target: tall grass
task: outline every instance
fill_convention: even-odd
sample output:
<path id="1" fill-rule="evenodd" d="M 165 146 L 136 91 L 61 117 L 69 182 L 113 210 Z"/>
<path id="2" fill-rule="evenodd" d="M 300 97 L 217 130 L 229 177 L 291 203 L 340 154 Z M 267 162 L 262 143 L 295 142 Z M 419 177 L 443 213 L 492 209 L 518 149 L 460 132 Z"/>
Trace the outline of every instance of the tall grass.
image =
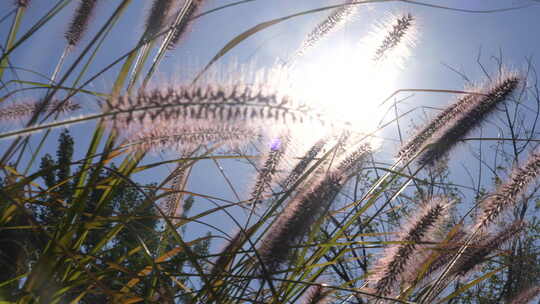
<path id="1" fill-rule="evenodd" d="M 538 293 L 537 287 L 520 283 L 518 261 L 525 256 L 523 246 L 539 231 L 535 216 L 526 210 L 535 197 L 539 155 L 534 151 L 526 161 L 522 156 L 537 139 L 532 131 L 526 140 L 519 137 L 516 117 L 498 126 L 510 132 L 514 150 L 510 158 L 504 149 L 493 153 L 510 161 L 493 169 L 494 174 L 515 166 L 504 183 L 498 176 L 492 192 L 474 188 L 474 195 L 461 195 L 448 175 L 456 147 L 495 117 L 520 116 L 521 105 L 529 103 L 527 73 L 498 72 L 477 89 L 465 93 L 401 145 L 383 139 L 380 146 L 372 138 L 400 125 L 404 117 L 385 118 L 375 131 L 360 130 L 355 122 L 345 121 L 310 103 L 293 83 L 277 85 L 272 72 L 254 80 L 242 74 L 236 79 L 204 78 L 210 65 L 248 38 L 287 20 L 293 25 L 302 16 L 319 18 L 318 12 L 326 13 L 297 45 L 301 48 L 286 56 L 296 62 L 266 69 L 287 74 L 302 66 L 302 61 L 350 22 L 357 11 L 379 10 L 377 1 L 346 1 L 341 5 L 317 8 L 263 22 L 232 38 L 194 79 L 166 86 L 155 74 L 165 56 L 188 56 L 172 53 L 178 48 L 189 49 L 189 31 L 234 5 L 249 5 L 247 0 L 202 12 L 208 2 L 200 0 L 172 1 L 156 0 L 146 6 L 138 1 L 59 0 L 46 6 L 50 10 L 32 13 L 40 17 L 37 23 L 25 14 L 37 1 L 16 1 L 10 4 L 15 11 L 11 25 L 0 28 L 8 37 L 0 57 L 0 124 L 7 126 L 1 132 L 0 193 L 0 303 L 373 303 L 484 303 L 474 292 L 497 285 L 503 291 L 489 290 L 489 300 L 531 302 Z M 31 49 L 39 57 L 39 45 L 32 38 L 47 29 L 50 21 L 65 21 L 65 48 L 51 74 L 42 82 L 29 80 L 34 68 L 16 60 L 18 53 Z M 393 19 L 363 58 L 376 68 L 405 48 L 414 53 L 411 35 L 420 30 L 413 9 Z M 103 53 L 115 48 L 115 29 L 128 19 L 129 26 L 142 28 L 138 41 L 100 70 Z M 29 91 L 44 93 L 34 102 L 21 102 L 19 96 Z M 129 8 L 146 8 L 145 19 L 130 19 Z M 538 277 L 540 264 L 534 259 L 528 276 Z M 62 12 L 75 7 L 71 21 L 62 20 Z M 91 83 L 100 79 L 111 85 L 95 90 Z M 396 161 L 385 156 L 384 150 L 398 151 Z M 216 183 L 223 183 L 219 194 L 211 193 Z M 113 80 L 104 81 L 102 74 L 115 75 Z M 505 219 L 513 224 L 503 226 L 496 220 Z M 99 16 L 92 17 L 99 2 Z"/>

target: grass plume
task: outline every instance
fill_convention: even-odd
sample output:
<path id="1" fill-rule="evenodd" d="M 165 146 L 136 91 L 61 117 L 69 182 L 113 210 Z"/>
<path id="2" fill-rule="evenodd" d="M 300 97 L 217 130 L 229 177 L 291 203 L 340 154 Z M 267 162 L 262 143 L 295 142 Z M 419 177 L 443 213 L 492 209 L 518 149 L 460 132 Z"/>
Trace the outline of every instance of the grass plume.
<path id="1" fill-rule="evenodd" d="M 267 154 L 263 167 L 259 171 L 256 180 L 255 184 L 251 193 L 251 198 L 255 203 L 259 202 L 262 194 L 271 188 L 271 186 L 274 180 L 277 169 L 283 158 L 286 150 L 289 143 L 289 139 L 285 136 L 275 139 L 270 148 L 270 150 Z"/>
<path id="2" fill-rule="evenodd" d="M 372 153 L 372 149 L 370 143 L 365 143 L 360 145 L 357 149 L 348 155 L 339 163 L 338 167 L 338 171 L 347 176 L 347 175 L 356 174 L 361 168 L 364 164 L 368 156 Z"/>
<path id="3" fill-rule="evenodd" d="M 487 117 L 495 111 L 497 106 L 506 100 L 518 86 L 520 82 L 520 77 L 511 74 L 508 76 L 502 76 L 490 86 L 481 91 L 482 94 L 470 99 L 471 105 L 462 113 L 449 122 L 447 128 L 439 129 L 433 136 L 433 140 L 429 143 L 431 144 L 419 158 L 419 165 L 432 165 L 438 160 L 445 155 L 473 130 L 481 125 Z"/>
<path id="4" fill-rule="evenodd" d="M 189 4 L 183 17 L 179 24 L 175 26 L 173 36 L 170 42 L 166 47 L 170 50 L 174 49 L 179 42 L 186 34 L 189 30 L 189 28 L 193 22 L 192 19 L 200 10 L 202 6 L 203 0 L 192 0 Z"/>
<path id="5" fill-rule="evenodd" d="M 425 147 L 426 143 L 428 143 L 430 138 L 439 130 L 443 128 L 451 121 L 457 117 L 461 113 L 466 110 L 466 108 L 473 99 L 475 95 L 467 95 L 460 98 L 454 103 L 447 107 L 414 135 L 411 140 L 404 144 L 398 153 L 397 157 L 402 159 L 405 163 L 409 160 L 417 153 Z"/>
<path id="6" fill-rule="evenodd" d="M 540 173 L 540 152 L 536 151 L 530 155 L 525 165 L 515 168 L 508 181 L 498 186 L 495 192 L 482 201 L 482 212 L 478 219 L 477 224 L 477 228 L 485 228 L 488 224 L 493 222 L 502 212 L 504 210 L 511 206 L 515 205 L 520 195 L 524 193 L 527 189 L 528 185 L 536 179 Z"/>
<path id="7" fill-rule="evenodd" d="M 331 12 L 324 21 L 320 22 L 308 35 L 297 52 L 297 56 L 303 56 L 308 50 L 312 48 L 321 41 L 334 32 L 338 30 L 347 23 L 356 11 L 356 6 L 351 4 L 356 2 L 358 0 L 349 0 L 346 5 L 336 9 Z"/>
<path id="8" fill-rule="evenodd" d="M 64 36 L 71 47 L 76 46 L 80 41 L 86 30 L 88 26 L 89 21 L 92 16 L 98 0 L 81 0 L 79 5 L 77 8 L 74 16 L 70 23 L 69 27 Z"/>
<path id="9" fill-rule="evenodd" d="M 465 276 L 472 271 L 475 267 L 483 262 L 488 255 L 521 232 L 526 227 L 522 221 L 516 221 L 498 233 L 493 235 L 485 235 L 478 239 L 478 241 L 467 247 L 463 254 L 453 267 L 451 272 L 456 275 L 461 276 Z"/>
<path id="10" fill-rule="evenodd" d="M 267 124 L 272 124 L 272 130 L 291 127 L 297 123 L 306 123 L 312 121 L 324 125 L 324 121 L 319 114 L 315 113 L 308 107 L 302 104 L 295 104 L 291 98 L 276 91 L 259 86 L 248 86 L 240 84 L 229 86 L 201 86 L 171 87 L 160 90 L 141 91 L 137 96 L 124 95 L 112 102 L 112 110 L 120 113 L 114 117 L 112 123 L 125 133 L 136 132 L 149 126 L 155 130 L 162 128 L 183 128 L 191 125 L 207 128 L 219 128 L 232 127 L 251 130 L 262 133 L 268 131 Z"/>
<path id="11" fill-rule="evenodd" d="M 290 173 L 285 179 L 281 185 L 284 189 L 288 189 L 288 187 L 295 183 L 311 163 L 324 147 L 327 141 L 323 139 L 316 142 L 305 154 L 301 159 L 295 166 Z"/>
<path id="12" fill-rule="evenodd" d="M 415 249 L 429 231 L 446 213 L 449 201 L 443 197 L 435 197 L 419 212 L 414 219 L 410 219 L 408 225 L 402 231 L 398 239 L 402 244 L 392 246 L 386 249 L 383 256 L 378 262 L 375 270 L 372 275 L 371 279 L 374 283 L 374 288 L 377 294 L 384 296 L 389 295 L 394 289 L 397 282 L 401 274 L 405 271 L 408 264 L 413 257 Z"/>
<path id="13" fill-rule="evenodd" d="M 28 102 L 16 103 L 11 105 L 0 108 L 0 122 L 4 121 L 4 122 L 21 120 L 28 117 L 34 115 L 35 111 L 40 108 L 40 102 L 30 101 Z M 81 108 L 80 105 L 69 100 L 65 101 L 59 100 L 54 100 L 45 107 L 44 111 L 47 112 L 55 110 L 59 113 L 66 113 L 75 111 Z"/>
<path id="14" fill-rule="evenodd" d="M 128 144 L 131 150 L 150 151 L 157 152 L 169 149 L 176 151 L 189 151 L 194 149 L 203 144 L 209 145 L 223 143 L 232 148 L 237 148 L 249 142 L 258 138 L 260 134 L 251 129 L 247 129 L 231 126 L 216 126 L 214 127 L 202 125 L 198 126 L 194 125 L 180 126 L 171 125 L 173 126 L 164 126 L 156 127 L 150 126 L 136 132 L 127 136 Z"/>
<path id="15" fill-rule="evenodd" d="M 177 168 L 173 172 L 174 176 L 170 182 L 170 186 L 171 190 L 175 192 L 167 196 L 164 203 L 165 208 L 164 209 L 165 214 L 171 217 L 177 217 L 181 216 L 184 212 L 183 200 L 184 194 L 180 191 L 184 190 L 192 167 L 184 168 L 185 164 L 180 162 Z M 172 223 L 177 223 L 178 219 L 171 219 Z"/>
<path id="16" fill-rule="evenodd" d="M 402 43 L 410 29 L 414 24 L 414 19 L 410 12 L 396 19 L 395 25 L 394 23 L 381 43 L 376 50 L 374 57 L 374 61 L 379 61 L 387 57 L 389 52 L 395 48 L 401 43 Z"/>
<path id="17" fill-rule="evenodd" d="M 169 15 L 174 5 L 175 0 L 154 0 L 153 4 L 147 17 L 146 22 L 146 33 L 147 37 L 151 37 L 163 30 L 164 25 L 169 18 Z"/>
<path id="18" fill-rule="evenodd" d="M 302 239 L 319 216 L 322 211 L 331 203 L 339 191 L 341 184 L 341 178 L 335 174 L 329 173 L 315 186 L 310 190 L 306 190 L 301 197 L 290 202 L 272 225 L 267 234 L 263 239 L 259 251 L 261 261 L 264 265 L 265 269 L 273 271 L 278 269 L 282 263 L 290 253 L 293 246 Z"/>

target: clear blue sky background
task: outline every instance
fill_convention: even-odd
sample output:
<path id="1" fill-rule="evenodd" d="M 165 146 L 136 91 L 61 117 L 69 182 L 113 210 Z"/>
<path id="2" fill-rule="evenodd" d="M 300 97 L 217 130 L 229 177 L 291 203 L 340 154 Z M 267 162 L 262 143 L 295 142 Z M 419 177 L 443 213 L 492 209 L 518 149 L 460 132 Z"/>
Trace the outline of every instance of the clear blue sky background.
<path id="1" fill-rule="evenodd" d="M 400 72 L 394 88 L 417 88 L 461 90 L 467 83 L 463 77 L 446 66 L 450 66 L 475 82 L 484 80 L 477 58 L 491 74 L 496 72 L 496 62 L 492 57 L 502 55 L 503 64 L 518 68 L 526 68 L 528 57 L 533 67 L 538 67 L 540 62 L 540 3 L 530 0 L 511 1 L 503 0 L 457 0 L 453 1 L 425 1 L 421 3 L 441 5 L 468 10 L 488 10 L 524 6 L 528 7 L 509 11 L 489 13 L 460 12 L 401 2 L 375 3 L 360 6 L 358 13 L 348 25 L 333 37 L 324 42 L 309 58 L 329 60 L 340 55 L 334 49 L 360 40 L 388 13 L 411 12 L 418 20 L 419 41 Z M 169 52 L 159 70 L 156 81 L 168 81 L 180 79 L 190 79 L 188 75 L 208 62 L 226 43 L 245 30 L 262 22 L 313 8 L 341 3 L 341 1 L 306 0 L 302 1 L 278 0 L 266 1 L 258 0 L 215 12 L 199 18 L 193 25 L 189 34 L 174 51 Z M 240 44 L 219 62 L 226 66 L 226 61 L 269 68 L 278 58 L 287 58 L 297 47 L 307 33 L 330 12 L 326 11 L 292 19 L 262 31 Z M 12 55 L 11 60 L 13 65 L 50 75 L 65 45 L 63 35 L 77 1 L 73 2 Z M 151 0 L 134 0 L 86 75 L 92 75 L 123 54 L 135 45 L 143 31 L 144 22 Z M 217 172 L 213 163 L 209 161 L 198 166 L 189 185 L 189 190 L 234 200 L 234 196 Z M 78 54 L 120 1 L 114 0 L 101 0 L 97 13 L 83 42 L 67 59 L 65 66 L 69 66 Z M 403 112 L 416 106 L 441 107 L 452 100 L 452 95 L 419 93 L 402 104 L 398 111 Z M 52 0 L 33 0 L 24 18 L 20 34 L 24 32 L 56 2 Z M 223 162 L 226 172 L 237 182 L 240 192 L 252 177 L 235 162 Z M 84 154 L 93 124 L 74 126 L 71 130 L 77 142 L 76 153 Z M 382 132 L 386 144 L 379 157 L 387 160 L 396 152 L 398 136 L 395 127 Z M 91 83 L 88 89 L 108 93 L 120 66 L 116 67 Z M 470 170 L 476 170 L 478 162 L 466 160 L 468 150 L 465 146 L 457 159 L 455 177 L 468 184 L 466 173 L 459 164 L 465 163 Z M 418 125 L 425 116 L 421 109 L 401 120 L 405 133 L 411 121 Z M 97 111 L 94 99 L 80 94 L 77 98 L 85 105 L 85 112 Z M 228 4 L 234 1 L 206 0 L 202 11 Z M 11 21 L 9 17 L 0 26 L 0 41 L 5 41 Z M 12 0 L 1 0 L 0 5 L 2 16 L 13 9 Z M 18 100 L 37 98 L 44 92 L 27 92 L 17 95 Z M 20 71 L 19 78 L 30 81 L 44 81 L 33 74 Z M 53 155 L 56 142 L 51 139 L 45 150 Z M 152 173 L 158 177 L 167 172 L 163 168 Z M 145 175 L 140 181 L 153 181 L 152 176 Z M 0 151 L 9 142 L 0 141 Z M 13 127 L 2 125 L 0 131 Z M 9 79 L 13 75 L 7 74 L 4 79 Z M 148 160 L 161 159 L 162 155 Z M 360 102 L 381 102 L 361 100 Z M 483 134 L 491 132 L 488 128 Z"/>

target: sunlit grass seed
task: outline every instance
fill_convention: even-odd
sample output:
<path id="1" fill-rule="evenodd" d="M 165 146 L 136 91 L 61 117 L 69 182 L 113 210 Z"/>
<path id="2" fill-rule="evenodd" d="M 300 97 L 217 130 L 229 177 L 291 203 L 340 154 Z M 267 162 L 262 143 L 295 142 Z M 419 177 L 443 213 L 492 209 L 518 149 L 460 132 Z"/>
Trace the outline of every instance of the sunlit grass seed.
<path id="1" fill-rule="evenodd" d="M 486 118 L 496 110 L 497 105 L 507 100 L 512 93 L 518 86 L 520 82 L 520 78 L 514 75 L 511 75 L 506 77 L 502 76 L 497 82 L 480 91 L 484 94 L 471 98 L 471 105 L 464 110 L 464 112 L 449 120 L 446 127 L 438 129 L 430 144 L 431 144 L 419 158 L 419 165 L 434 165 L 436 161 L 440 159 L 444 156 L 461 141 L 464 137 L 482 124 Z"/>

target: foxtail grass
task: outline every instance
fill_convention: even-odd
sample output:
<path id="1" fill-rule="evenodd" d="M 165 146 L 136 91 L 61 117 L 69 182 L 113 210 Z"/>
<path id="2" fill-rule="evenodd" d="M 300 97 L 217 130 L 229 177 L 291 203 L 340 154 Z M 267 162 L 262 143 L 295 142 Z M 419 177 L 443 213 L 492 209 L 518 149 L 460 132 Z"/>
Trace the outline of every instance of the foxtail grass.
<path id="1" fill-rule="evenodd" d="M 147 37 L 151 37 L 162 31 L 168 19 L 171 12 L 175 5 L 175 0 L 154 0 L 151 8 L 146 20 L 146 31 Z"/>
<path id="2" fill-rule="evenodd" d="M 178 222 L 177 218 L 183 214 L 184 212 L 183 200 L 184 196 L 182 191 L 184 190 L 192 167 L 184 168 L 185 164 L 181 162 L 177 167 L 172 174 L 174 175 L 170 183 L 170 187 L 173 193 L 168 195 L 164 203 L 164 213 L 170 217 L 175 218 L 170 221 L 174 224 Z"/>
<path id="3" fill-rule="evenodd" d="M 345 25 L 351 18 L 355 14 L 356 10 L 356 5 L 350 5 L 358 1 L 356 0 L 348 0 L 346 5 L 341 7 L 334 10 L 308 34 L 306 38 L 301 45 L 297 53 L 298 56 L 303 56 L 305 53 L 331 34 L 335 32 Z"/>
<path id="4" fill-rule="evenodd" d="M 183 17 L 180 21 L 174 28 L 173 35 L 168 45 L 167 44 L 167 49 L 172 50 L 178 45 L 180 40 L 185 37 L 193 21 L 192 18 L 199 12 L 204 0 L 192 0 L 188 5 L 186 12 Z"/>
<path id="5" fill-rule="evenodd" d="M 537 178 L 540 173 L 540 152 L 537 151 L 531 154 L 526 162 L 523 166 L 515 168 L 508 180 L 502 184 L 498 186 L 496 191 L 488 196 L 486 199 L 481 202 L 482 209 L 481 214 L 478 218 L 476 226 L 481 229 L 486 227 L 491 223 L 505 210 L 512 206 L 515 206 L 519 198 L 519 196 L 525 192 L 530 184 Z"/>
<path id="6" fill-rule="evenodd" d="M 370 144 L 366 143 L 360 145 L 356 150 L 345 156 L 343 160 L 341 160 L 337 168 L 341 174 L 347 176 L 352 174 L 356 174 L 359 169 L 364 165 L 367 158 L 372 152 L 372 148 Z"/>
<path id="7" fill-rule="evenodd" d="M 410 30 L 414 23 L 414 18 L 411 13 L 407 13 L 396 20 L 389 30 L 381 43 L 376 50 L 374 56 L 373 60 L 378 61 L 383 59 L 389 55 L 388 53 L 395 48 L 406 39 L 405 37 Z"/>
<path id="8" fill-rule="evenodd" d="M 287 136 L 283 136 L 275 139 L 274 140 L 271 145 L 270 150 L 267 154 L 265 159 L 264 164 L 260 169 L 257 175 L 255 184 L 251 193 L 251 199 L 255 203 L 259 202 L 260 198 L 266 191 L 271 190 L 272 185 L 275 181 L 275 176 L 277 172 L 278 167 L 282 161 L 289 144 L 289 139 Z"/>
<path id="9" fill-rule="evenodd" d="M 35 114 L 37 110 L 39 110 L 41 106 L 41 101 L 28 101 L 24 102 L 16 103 L 0 108 L 0 122 L 20 121 L 29 117 Z M 46 106 L 42 111 L 49 112 L 54 110 L 58 113 L 64 114 L 73 112 L 81 108 L 79 104 L 71 101 L 54 100 Z"/>
<path id="10" fill-rule="evenodd" d="M 227 128 L 237 128 L 251 132 L 267 133 L 273 130 L 278 133 L 292 127 L 296 124 L 313 123 L 320 126 L 326 125 L 322 116 L 303 104 L 296 104 L 291 98 L 276 91 L 257 86 L 248 86 L 240 84 L 229 86 L 203 86 L 171 87 L 160 90 L 143 91 L 135 96 L 128 95 L 122 96 L 112 101 L 112 112 L 118 112 L 111 121 L 124 135 L 129 136 L 145 129 L 151 130 L 150 135 L 160 135 L 152 133 L 162 133 L 161 128 L 165 130 L 182 130 L 193 125 L 197 128 L 223 130 Z M 272 128 L 267 128 L 266 124 L 272 124 Z"/>
<path id="11" fill-rule="evenodd" d="M 476 128 L 480 126 L 496 109 L 499 104 L 507 100 L 520 83 L 520 78 L 515 75 L 511 74 L 507 76 L 503 74 L 498 80 L 481 90 L 482 94 L 471 98 L 469 106 L 461 113 L 448 122 L 446 128 L 439 128 L 425 150 L 420 156 L 418 161 L 420 165 L 433 165 L 440 159 L 447 154 L 466 136 Z"/>
<path id="12" fill-rule="evenodd" d="M 126 137 L 127 142 L 125 146 L 133 151 L 144 151 L 159 152 L 169 150 L 180 152 L 193 150 L 201 145 L 223 144 L 232 149 L 237 149 L 252 141 L 259 139 L 260 133 L 254 130 L 231 126 L 218 126 L 214 127 L 202 125 L 198 126 L 193 123 L 190 127 L 187 123 L 186 126 L 162 126 L 156 127 L 150 126 L 146 126 L 142 129 L 132 133 Z"/>
<path id="13" fill-rule="evenodd" d="M 401 159 L 405 162 L 409 161 L 413 157 L 420 151 L 422 150 L 437 131 L 447 126 L 447 124 L 457 117 L 459 115 L 464 112 L 469 105 L 469 103 L 473 101 L 474 95 L 467 95 L 460 98 L 454 103 L 447 107 L 414 135 L 409 141 L 405 143 L 399 151 L 397 157 Z"/>
<path id="14" fill-rule="evenodd" d="M 463 245 L 468 235 L 463 228 L 459 228 L 458 230 L 453 232 L 451 236 L 434 246 L 426 247 L 425 249 L 418 253 L 417 261 L 415 265 L 411 265 L 403 278 L 408 282 L 415 282 L 417 283 L 423 281 L 428 278 L 432 277 L 451 261 L 454 256 Z M 419 273 L 418 269 L 424 270 Z M 437 241 L 435 238 L 430 241 Z"/>
<path id="15" fill-rule="evenodd" d="M 305 237 L 306 233 L 310 230 L 311 226 L 333 200 L 341 188 L 341 178 L 334 173 L 330 172 L 318 182 L 318 184 L 309 189 L 304 189 L 303 194 L 299 197 L 289 203 L 274 222 L 265 236 L 262 240 L 258 250 L 261 262 L 265 270 L 274 271 L 279 269 L 282 264 L 292 251 L 294 246 Z"/>
<path id="16" fill-rule="evenodd" d="M 525 228 L 525 224 L 519 220 L 506 227 L 498 233 L 489 235 L 484 234 L 468 247 L 454 265 L 450 273 L 459 276 L 465 276 L 471 273 L 474 269 L 477 266 L 484 262 L 487 256 L 507 242 L 518 235 Z"/>
<path id="17" fill-rule="evenodd" d="M 85 32 L 87 30 L 88 24 L 92 16 L 96 6 L 98 0 L 81 0 L 81 1 L 76 11 L 64 36 L 66 38 L 67 42 L 70 47 L 75 47 L 79 43 Z"/>
<path id="18" fill-rule="evenodd" d="M 321 151 L 324 147 L 327 141 L 323 139 L 316 142 L 305 154 L 301 159 L 293 168 L 289 174 L 284 180 L 281 184 L 284 189 L 288 189 L 291 185 L 295 183 Z"/>
<path id="19" fill-rule="evenodd" d="M 373 282 L 374 289 L 378 295 L 386 296 L 396 290 L 396 284 L 399 280 L 400 276 L 404 273 L 410 261 L 414 257 L 415 251 L 421 241 L 423 241 L 426 235 L 445 215 L 448 209 L 449 199 L 442 197 L 435 197 L 421 210 L 417 212 L 415 218 L 409 220 L 406 226 L 402 230 L 398 239 L 402 244 L 391 246 L 386 249 L 382 257 L 378 261 L 374 271 L 370 274 L 370 281 Z"/>

